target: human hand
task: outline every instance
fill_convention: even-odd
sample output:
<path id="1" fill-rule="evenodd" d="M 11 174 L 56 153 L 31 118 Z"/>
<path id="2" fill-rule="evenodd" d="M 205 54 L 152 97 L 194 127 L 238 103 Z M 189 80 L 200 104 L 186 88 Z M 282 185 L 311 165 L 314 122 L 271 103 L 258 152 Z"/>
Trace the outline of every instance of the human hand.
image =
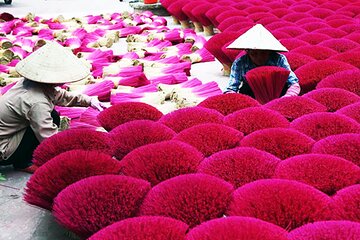
<path id="1" fill-rule="evenodd" d="M 105 109 L 106 108 L 107 108 L 105 104 L 101 102 L 96 98 L 92 98 L 91 101 L 90 106 L 93 108 L 99 110 L 97 111 L 101 111 Z"/>

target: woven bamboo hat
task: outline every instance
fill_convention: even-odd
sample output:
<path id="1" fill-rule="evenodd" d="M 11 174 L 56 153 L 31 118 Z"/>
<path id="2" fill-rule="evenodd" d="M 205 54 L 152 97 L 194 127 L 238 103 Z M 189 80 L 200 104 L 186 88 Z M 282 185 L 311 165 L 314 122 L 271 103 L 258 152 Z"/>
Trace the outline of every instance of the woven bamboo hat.
<path id="1" fill-rule="evenodd" d="M 87 77 L 90 73 L 90 69 L 68 49 L 55 42 L 48 41 L 45 45 L 37 50 L 21 61 L 16 66 L 16 71 L 25 78 L 36 82 L 54 84 L 59 84 L 73 82 L 81 80 Z"/>
<path id="2" fill-rule="evenodd" d="M 285 46 L 282 45 L 264 26 L 260 24 L 256 24 L 255 26 L 250 29 L 240 36 L 226 48 L 241 49 L 246 49 L 265 50 L 269 50 L 282 52 L 286 52 L 288 51 Z"/>

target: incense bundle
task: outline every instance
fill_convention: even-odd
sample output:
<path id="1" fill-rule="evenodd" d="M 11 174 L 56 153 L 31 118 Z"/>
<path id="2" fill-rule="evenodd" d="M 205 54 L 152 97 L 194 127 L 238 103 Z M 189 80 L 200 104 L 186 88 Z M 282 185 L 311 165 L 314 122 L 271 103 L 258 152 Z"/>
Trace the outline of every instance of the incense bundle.
<path id="1" fill-rule="evenodd" d="M 254 94 L 256 99 L 262 104 L 266 103 L 274 99 L 279 97 L 284 87 L 289 75 L 290 71 L 284 68 L 273 66 L 264 66 L 258 67 L 253 69 L 246 73 L 246 79 Z"/>

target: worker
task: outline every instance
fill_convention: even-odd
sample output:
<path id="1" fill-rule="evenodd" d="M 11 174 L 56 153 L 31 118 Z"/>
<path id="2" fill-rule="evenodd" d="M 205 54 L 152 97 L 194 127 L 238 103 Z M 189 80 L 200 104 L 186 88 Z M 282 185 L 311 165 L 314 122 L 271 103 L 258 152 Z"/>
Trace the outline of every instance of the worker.
<path id="1" fill-rule="evenodd" d="M 12 165 L 17 170 L 30 173 L 34 173 L 38 167 L 32 163 L 32 155 L 34 150 L 41 142 L 57 133 L 60 120 L 58 113 L 54 109 L 54 105 L 69 106 L 81 106 L 85 107 L 90 106 L 100 111 L 106 106 L 95 97 L 90 97 L 86 95 L 72 93 L 60 88 L 63 84 L 81 80 L 89 76 L 90 70 L 87 66 L 68 49 L 55 42 L 47 42 L 46 44 L 35 51 L 17 64 L 15 69 L 23 77 L 10 90 L 0 97 L 0 165 Z"/>
<path id="2" fill-rule="evenodd" d="M 278 52 L 284 52 L 288 51 L 267 29 L 260 24 L 256 24 L 256 25 L 243 34 L 227 47 L 229 48 L 245 50 L 245 54 L 236 59 L 232 64 L 229 83 L 224 93 L 240 93 L 248 95 L 254 98 L 254 94 L 245 77 L 246 73 L 252 69 L 261 66 L 275 66 L 282 67 L 290 71 L 290 73 L 281 96 L 297 96 L 300 92 L 300 88 L 299 81 L 295 74 L 291 69 L 286 57 Z"/>

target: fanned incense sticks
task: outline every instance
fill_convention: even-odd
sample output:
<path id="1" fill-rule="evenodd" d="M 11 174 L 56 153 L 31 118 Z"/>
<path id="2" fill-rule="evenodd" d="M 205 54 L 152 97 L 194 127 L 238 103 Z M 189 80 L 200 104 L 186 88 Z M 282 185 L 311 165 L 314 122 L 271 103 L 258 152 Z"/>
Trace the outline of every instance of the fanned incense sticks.
<path id="1" fill-rule="evenodd" d="M 253 69 L 246 73 L 246 79 L 252 90 L 254 94 L 256 99 L 262 104 L 266 103 L 276 98 L 279 98 L 283 90 L 288 78 L 290 72 L 286 69 L 280 67 L 270 66 L 262 66 Z"/>

